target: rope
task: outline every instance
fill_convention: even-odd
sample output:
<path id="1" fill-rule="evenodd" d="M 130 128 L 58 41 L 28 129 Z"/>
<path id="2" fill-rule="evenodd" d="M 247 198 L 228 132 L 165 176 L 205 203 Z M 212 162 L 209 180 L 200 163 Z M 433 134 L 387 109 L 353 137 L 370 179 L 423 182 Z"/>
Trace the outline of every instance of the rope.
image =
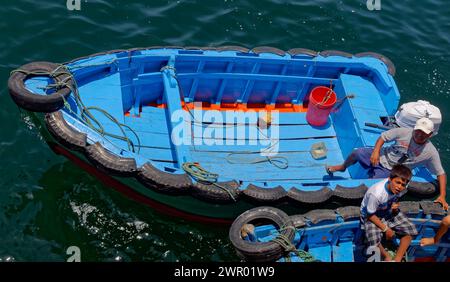
<path id="1" fill-rule="evenodd" d="M 228 158 L 233 155 L 246 154 L 250 154 L 253 152 L 247 151 L 240 151 L 238 152 L 233 152 L 229 153 L 226 157 L 227 162 L 231 164 L 256 164 L 261 163 L 268 162 L 278 168 L 283 169 L 287 169 L 289 165 L 288 163 L 288 159 L 286 157 L 280 156 L 270 157 L 272 156 L 266 156 L 262 158 L 253 158 L 246 162 L 242 162 L 232 161 Z"/>
<path id="2" fill-rule="evenodd" d="M 323 99 L 319 104 L 320 105 L 324 105 L 331 97 L 333 92 L 332 85 L 332 80 L 330 80 L 330 85 L 329 89 Z"/>
<path id="3" fill-rule="evenodd" d="M 293 252 L 294 253 L 301 259 L 305 262 L 312 262 L 316 261 L 316 260 L 313 255 L 303 250 L 298 250 L 291 242 L 287 236 L 281 233 L 279 233 L 273 241 L 274 242 L 279 244 L 285 251 L 289 253 Z M 279 231 L 287 230 L 288 229 L 293 229 L 295 233 L 297 231 L 296 230 L 294 226 L 283 226 Z M 290 262 L 290 256 L 286 256 L 286 261 Z"/>
<path id="4" fill-rule="evenodd" d="M 59 81 L 55 81 L 55 83 L 49 84 L 45 87 L 40 87 L 45 90 L 46 95 L 48 90 L 53 89 L 57 91 L 65 87 L 69 88 L 74 97 L 76 105 L 80 112 L 79 114 L 73 111 L 71 106 L 65 98 L 65 97 L 61 95 L 65 108 L 76 117 L 85 125 L 104 137 L 106 136 L 127 142 L 128 149 L 135 153 L 135 147 L 132 141 L 127 136 L 123 128 L 127 128 L 133 133 L 137 140 L 138 144 L 138 149 L 137 153 L 139 153 L 140 147 L 140 139 L 134 130 L 128 126 L 121 123 L 104 109 L 97 107 L 86 107 L 82 101 L 81 97 L 78 91 L 78 86 L 75 78 L 72 72 L 70 71 L 68 66 L 61 64 L 51 72 L 43 71 L 29 71 L 18 69 L 12 71 L 11 75 L 17 72 L 22 73 L 28 76 L 30 75 L 37 76 L 48 76 L 54 79 L 62 74 L 68 76 Z M 94 116 L 91 112 L 93 110 L 98 111 L 118 126 L 123 136 L 110 133 L 105 131 L 102 125 Z M 82 65 L 71 67 L 72 69 L 116 63 L 118 61 L 114 59 L 114 60 L 98 64 Z"/>
<path id="5" fill-rule="evenodd" d="M 228 194 L 236 203 L 236 200 L 232 193 L 229 190 L 229 189 L 217 183 L 219 175 L 208 171 L 203 168 L 197 163 L 185 162 L 182 166 L 183 170 L 195 180 L 198 182 L 210 185 L 213 185 L 223 190 L 228 193 Z"/>

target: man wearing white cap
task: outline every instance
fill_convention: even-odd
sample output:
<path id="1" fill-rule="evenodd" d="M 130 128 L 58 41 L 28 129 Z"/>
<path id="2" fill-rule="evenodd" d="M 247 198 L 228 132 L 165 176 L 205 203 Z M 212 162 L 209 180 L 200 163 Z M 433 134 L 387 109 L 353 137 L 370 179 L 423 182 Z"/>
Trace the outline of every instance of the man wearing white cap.
<path id="1" fill-rule="evenodd" d="M 422 118 L 416 121 L 415 129 L 409 128 L 395 128 L 382 133 L 376 143 L 374 148 L 365 147 L 356 149 L 350 155 L 342 165 L 330 166 L 326 168 L 328 173 L 332 173 L 338 171 L 344 171 L 350 166 L 358 162 L 368 171 L 368 177 L 373 178 L 385 178 L 389 177 L 391 168 L 397 164 L 402 164 L 412 169 L 419 166 L 425 166 L 432 174 L 437 175 L 439 186 L 440 194 L 435 201 L 440 203 L 446 211 L 449 205 L 446 201 L 446 186 L 447 182 L 446 175 L 441 163 L 438 151 L 429 140 L 434 130 L 434 124 L 429 118 Z M 383 143 L 396 141 L 393 145 L 383 147 Z"/>

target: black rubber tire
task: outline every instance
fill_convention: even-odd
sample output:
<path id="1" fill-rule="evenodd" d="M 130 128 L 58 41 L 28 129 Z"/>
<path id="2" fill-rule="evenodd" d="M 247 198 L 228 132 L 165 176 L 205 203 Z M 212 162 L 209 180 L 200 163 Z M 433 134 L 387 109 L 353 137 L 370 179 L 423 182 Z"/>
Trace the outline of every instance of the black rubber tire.
<path id="1" fill-rule="evenodd" d="M 259 220 L 269 220 L 279 227 L 292 227 L 290 228 L 285 228 L 280 232 L 292 242 L 295 234 L 292 221 L 287 214 L 280 210 L 272 207 L 257 207 L 245 212 L 236 218 L 231 227 L 229 233 L 229 237 L 232 244 L 240 256 L 251 262 L 269 262 L 277 260 L 284 255 L 285 251 L 278 243 L 272 242 L 251 242 L 243 240 L 241 236 L 241 228 L 246 224 Z"/>
<path id="2" fill-rule="evenodd" d="M 305 218 L 311 221 L 311 223 L 315 225 L 325 221 L 329 221 L 336 222 L 337 215 L 336 214 L 334 210 L 324 209 L 316 209 L 318 210 L 313 210 L 303 215 Z"/>
<path id="3" fill-rule="evenodd" d="M 425 215 L 439 215 L 441 216 L 446 214 L 442 207 L 439 203 L 435 203 L 432 201 L 421 201 L 420 204 L 422 210 Z"/>
<path id="4" fill-rule="evenodd" d="M 202 51 L 203 49 L 203 47 L 197 46 L 187 46 L 182 49 L 186 50 L 197 51 Z"/>
<path id="5" fill-rule="evenodd" d="M 356 199 L 362 199 L 364 196 L 368 188 L 366 185 L 362 184 L 358 186 L 350 188 L 338 185 L 336 185 L 336 187 L 334 191 L 333 190 L 333 195 L 342 199 L 347 199 L 351 200 Z"/>
<path id="6" fill-rule="evenodd" d="M 326 51 L 322 51 L 318 54 L 324 57 L 335 56 L 339 56 L 348 58 L 352 58 L 354 56 L 351 54 L 346 52 L 335 50 L 324 50 Z"/>
<path id="7" fill-rule="evenodd" d="M 281 56 L 285 56 L 286 52 L 280 49 L 268 46 L 258 46 L 260 47 L 256 47 L 251 50 L 253 53 L 258 54 L 265 53 L 269 53 Z"/>
<path id="8" fill-rule="evenodd" d="M 295 187 L 292 187 L 288 192 L 287 196 L 291 199 L 298 202 L 303 203 L 312 204 L 321 203 L 326 201 L 333 195 L 333 191 L 327 187 L 323 187 L 323 188 L 317 191 L 302 191 Z"/>
<path id="9" fill-rule="evenodd" d="M 292 56 L 301 55 L 307 55 L 312 57 L 316 57 L 319 53 L 319 52 L 313 50 L 302 48 L 295 48 L 290 50 L 286 52 Z"/>
<path id="10" fill-rule="evenodd" d="M 435 182 L 423 182 L 411 181 L 408 186 L 408 195 L 425 198 L 426 197 L 431 197 L 437 195 L 439 192 L 438 184 Z"/>
<path id="11" fill-rule="evenodd" d="M 249 51 L 249 49 L 245 47 L 237 46 L 220 46 L 222 47 L 217 47 L 217 49 L 216 50 L 220 52 L 221 51 L 234 51 L 244 53 L 248 53 Z"/>
<path id="12" fill-rule="evenodd" d="M 354 206 L 344 206 L 346 207 L 341 207 L 336 209 L 336 213 L 338 213 L 344 220 L 345 221 L 349 220 L 358 219 L 360 216 L 360 207 Z"/>
<path id="13" fill-rule="evenodd" d="M 200 48 L 205 51 L 216 51 L 217 49 L 217 47 L 211 47 L 213 46 L 209 47 L 208 46 Z"/>
<path id="14" fill-rule="evenodd" d="M 190 191 L 192 184 L 190 177 L 186 174 L 174 174 L 165 172 L 158 169 L 149 163 L 145 163 L 139 170 L 137 177 L 138 181 L 155 191 L 170 194 L 184 194 Z"/>
<path id="15" fill-rule="evenodd" d="M 27 110 L 35 112 L 53 112 L 58 110 L 64 106 L 64 99 L 67 99 L 71 92 L 70 88 L 66 86 L 49 95 L 41 95 L 33 93 L 25 87 L 24 81 L 30 78 L 38 76 L 39 75 L 28 74 L 30 75 L 20 72 L 14 72 L 10 77 L 8 81 L 9 94 L 17 105 Z M 38 71 L 51 72 L 58 68 L 60 65 L 48 62 L 34 62 L 21 66 L 19 69 L 29 72 L 34 72 Z M 70 75 L 62 74 L 53 78 L 55 83 L 65 81 L 66 81 Z M 70 79 L 67 83 L 71 84 Z"/>
<path id="16" fill-rule="evenodd" d="M 86 148 L 87 144 L 87 134 L 83 133 L 76 130 L 69 125 L 67 123 L 64 119 L 63 115 L 61 111 L 50 113 L 45 114 L 45 123 L 48 130 L 55 139 L 60 143 L 66 147 L 72 150 L 82 151 Z"/>
<path id="17" fill-rule="evenodd" d="M 239 184 L 235 181 L 230 181 L 226 182 L 218 182 L 217 184 L 225 188 L 233 195 L 234 199 L 231 197 L 229 193 L 225 191 L 221 188 L 213 184 L 196 183 L 191 186 L 192 196 L 193 196 L 202 200 L 208 201 L 214 203 L 233 203 L 238 200 L 241 192 L 239 189 Z"/>
<path id="18" fill-rule="evenodd" d="M 243 194 L 252 200 L 259 202 L 270 202 L 272 203 L 277 201 L 281 201 L 287 194 L 286 190 L 280 186 L 273 188 L 262 188 L 252 184 L 249 184 L 246 189 L 242 191 Z"/>
<path id="19" fill-rule="evenodd" d="M 131 176 L 135 174 L 137 170 L 135 159 L 119 157 L 105 149 L 98 141 L 97 143 L 87 146 L 85 152 L 88 159 L 99 169 L 105 172 L 113 175 L 122 176 Z"/>
<path id="20" fill-rule="evenodd" d="M 400 211 L 406 215 L 416 215 L 420 214 L 420 203 L 418 202 L 408 201 L 404 201 L 399 203 L 400 205 Z"/>
<path id="21" fill-rule="evenodd" d="M 381 54 L 373 52 L 363 52 L 355 55 L 355 57 L 373 57 L 378 59 L 382 61 L 387 67 L 388 68 L 388 72 L 393 76 L 395 76 L 396 72 L 396 68 L 393 62 L 387 57 Z"/>
<path id="22" fill-rule="evenodd" d="M 302 215 L 294 215 L 290 216 L 291 221 L 292 219 L 293 224 L 296 229 L 305 227 L 306 225 L 307 219 Z"/>

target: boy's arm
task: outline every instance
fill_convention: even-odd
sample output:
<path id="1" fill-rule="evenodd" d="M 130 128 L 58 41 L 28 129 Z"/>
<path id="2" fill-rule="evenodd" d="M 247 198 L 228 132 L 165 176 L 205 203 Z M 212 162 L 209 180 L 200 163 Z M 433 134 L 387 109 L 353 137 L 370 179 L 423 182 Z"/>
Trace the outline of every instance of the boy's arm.
<path id="1" fill-rule="evenodd" d="M 371 214 L 367 219 L 373 223 L 379 228 L 381 229 L 383 233 L 386 233 L 386 237 L 389 241 L 395 235 L 394 231 L 388 227 L 388 225 L 383 223 L 379 218 L 379 217 L 374 214 Z"/>
<path id="2" fill-rule="evenodd" d="M 379 217 L 374 214 L 373 214 L 371 215 L 367 218 L 367 219 L 376 225 L 379 229 L 384 230 L 387 228 L 388 228 L 388 226 L 382 222 L 379 218 Z"/>

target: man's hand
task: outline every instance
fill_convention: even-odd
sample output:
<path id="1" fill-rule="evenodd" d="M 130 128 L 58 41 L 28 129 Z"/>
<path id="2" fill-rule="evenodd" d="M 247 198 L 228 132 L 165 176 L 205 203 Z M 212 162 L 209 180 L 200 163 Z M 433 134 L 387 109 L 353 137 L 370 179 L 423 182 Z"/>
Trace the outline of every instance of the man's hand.
<path id="1" fill-rule="evenodd" d="M 448 211 L 448 207 L 449 207 L 448 203 L 446 201 L 445 197 L 440 196 L 433 202 L 438 203 L 440 203 L 442 206 L 444 210 Z"/>
<path id="2" fill-rule="evenodd" d="M 386 233 L 386 239 L 388 240 L 392 240 L 395 235 L 395 232 L 391 229 L 389 227 L 385 233 Z"/>
<path id="3" fill-rule="evenodd" d="M 370 161 L 372 165 L 373 166 L 377 166 L 379 163 L 380 156 L 379 155 L 379 151 L 378 153 L 375 149 L 372 153 L 371 158 L 370 156 Z"/>
<path id="4" fill-rule="evenodd" d="M 394 214 L 395 213 L 399 211 L 400 204 L 397 202 L 396 202 L 392 204 L 391 206 L 391 210 Z"/>

